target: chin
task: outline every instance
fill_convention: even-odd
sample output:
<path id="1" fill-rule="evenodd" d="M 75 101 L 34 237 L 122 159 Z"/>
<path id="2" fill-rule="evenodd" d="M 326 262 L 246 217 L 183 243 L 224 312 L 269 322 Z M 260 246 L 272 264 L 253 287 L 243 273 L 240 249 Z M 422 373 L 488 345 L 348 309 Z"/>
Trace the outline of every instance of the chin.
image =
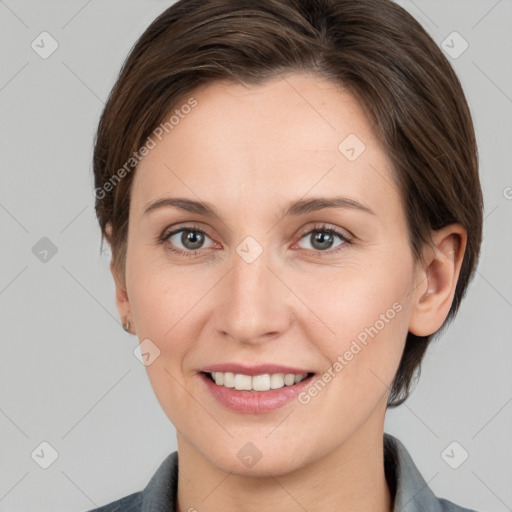
<path id="1" fill-rule="evenodd" d="M 268 477 L 269 474 L 276 477 L 290 473 L 301 468 L 307 462 L 302 458 L 304 457 L 303 450 L 298 450 L 292 446 L 287 446 L 286 449 L 273 447 L 270 443 L 252 443 L 248 441 L 244 443 L 234 442 L 232 446 L 226 447 L 221 452 L 207 453 L 203 452 L 203 456 L 208 459 L 210 463 L 226 473 L 230 473 L 241 476 L 262 477 Z M 302 455 L 301 459 L 296 459 L 299 451 Z"/>

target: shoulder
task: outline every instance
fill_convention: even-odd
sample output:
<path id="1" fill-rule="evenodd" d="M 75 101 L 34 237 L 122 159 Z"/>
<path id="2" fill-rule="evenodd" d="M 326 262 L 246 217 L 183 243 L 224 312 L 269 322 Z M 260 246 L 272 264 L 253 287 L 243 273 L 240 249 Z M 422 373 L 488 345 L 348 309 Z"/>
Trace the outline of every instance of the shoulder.
<path id="1" fill-rule="evenodd" d="M 85 512 L 134 512 L 150 510 L 158 510 L 162 512 L 175 512 L 175 504 L 177 493 L 178 467 L 178 453 L 176 451 L 169 454 L 161 463 L 144 489 L 126 496 L 95 509 L 91 509 Z"/>
<path id="2" fill-rule="evenodd" d="M 477 512 L 476 510 L 472 509 L 465 508 L 450 501 L 446 499 L 442 498 L 437 498 L 440 508 L 442 512 Z"/>
<path id="3" fill-rule="evenodd" d="M 477 512 L 477 511 L 460 506 L 447 499 L 436 496 L 423 477 L 410 455 L 404 444 L 397 438 L 385 432 L 384 437 L 384 452 L 386 477 L 391 491 L 394 496 L 394 505 L 393 512 Z"/>
<path id="4" fill-rule="evenodd" d="M 97 508 L 86 511 L 88 512 L 134 512 L 142 510 L 142 492 L 137 492 Z"/>

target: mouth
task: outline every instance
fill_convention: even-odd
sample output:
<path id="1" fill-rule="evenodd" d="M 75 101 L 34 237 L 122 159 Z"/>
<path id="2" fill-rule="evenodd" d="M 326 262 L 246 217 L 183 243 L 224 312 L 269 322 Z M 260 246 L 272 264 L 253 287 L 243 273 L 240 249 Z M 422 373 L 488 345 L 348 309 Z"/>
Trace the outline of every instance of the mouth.
<path id="1" fill-rule="evenodd" d="M 302 392 L 311 385 L 311 380 L 316 373 L 303 366 L 293 366 L 270 362 L 249 365 L 232 361 L 214 364 L 200 369 L 197 374 L 203 382 L 205 389 L 216 402 L 225 408 L 238 413 L 249 414 L 268 413 L 290 404 Z"/>
<path id="2" fill-rule="evenodd" d="M 316 374 L 313 372 L 296 374 L 292 373 L 270 373 L 255 375 L 248 375 L 240 373 L 215 371 L 217 372 L 201 372 L 205 378 L 218 386 L 236 391 L 265 392 L 273 390 L 278 390 L 287 387 L 291 387 L 310 379 Z"/>

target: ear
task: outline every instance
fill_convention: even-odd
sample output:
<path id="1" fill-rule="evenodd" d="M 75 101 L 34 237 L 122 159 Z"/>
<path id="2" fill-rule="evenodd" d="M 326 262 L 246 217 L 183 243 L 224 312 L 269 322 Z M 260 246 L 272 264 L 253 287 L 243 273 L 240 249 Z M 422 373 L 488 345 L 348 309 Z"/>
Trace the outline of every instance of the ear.
<path id="1" fill-rule="evenodd" d="M 433 247 L 427 247 L 424 253 L 426 265 L 418 263 L 416 286 L 412 293 L 414 294 L 409 327 L 409 332 L 418 336 L 429 336 L 438 330 L 446 319 L 452 304 L 467 242 L 467 231 L 459 224 L 452 224 L 432 233 Z"/>
<path id="2" fill-rule="evenodd" d="M 131 315 L 131 308 L 126 288 L 125 276 L 120 274 L 120 270 L 116 267 L 113 255 L 110 262 L 110 269 L 114 280 L 115 288 L 115 296 L 117 309 L 122 323 L 129 321 L 130 325 L 130 332 L 133 332 L 133 321 Z M 112 246 L 110 241 L 112 237 L 112 227 L 110 223 L 108 223 L 105 229 L 108 236 L 109 245 Z M 112 249 L 111 252 L 113 254 Z"/>

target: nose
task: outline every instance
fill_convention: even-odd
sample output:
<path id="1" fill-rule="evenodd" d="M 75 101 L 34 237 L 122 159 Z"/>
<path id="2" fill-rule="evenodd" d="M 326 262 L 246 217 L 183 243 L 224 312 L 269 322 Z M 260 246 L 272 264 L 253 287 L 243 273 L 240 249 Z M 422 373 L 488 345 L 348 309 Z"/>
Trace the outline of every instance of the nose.
<path id="1" fill-rule="evenodd" d="M 265 250 L 255 261 L 249 262 L 245 260 L 237 253 L 233 254 L 231 269 L 219 285 L 217 292 L 215 311 L 216 328 L 221 335 L 230 337 L 242 344 L 255 344 L 274 339 L 287 330 L 291 321 L 291 293 L 278 276 L 278 271 L 274 270 Z"/>

